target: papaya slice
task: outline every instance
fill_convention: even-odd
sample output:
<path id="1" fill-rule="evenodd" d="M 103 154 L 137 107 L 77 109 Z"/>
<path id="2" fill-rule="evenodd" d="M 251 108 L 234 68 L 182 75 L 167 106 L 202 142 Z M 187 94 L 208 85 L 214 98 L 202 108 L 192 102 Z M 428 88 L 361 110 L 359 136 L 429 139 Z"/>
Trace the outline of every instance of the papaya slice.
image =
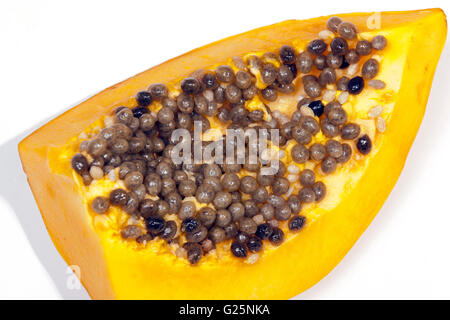
<path id="1" fill-rule="evenodd" d="M 54 119 L 25 138 L 19 145 L 20 157 L 31 188 L 54 244 L 68 264 L 79 266 L 81 281 L 93 299 L 283 299 L 290 298 L 314 285 L 335 267 L 365 230 L 380 209 L 398 178 L 423 117 L 435 69 L 446 38 L 446 17 L 440 8 L 419 11 L 383 12 L 379 14 L 380 28 L 372 29 L 367 21 L 373 17 L 371 13 L 338 14 L 343 21 L 351 23 L 347 27 L 330 24 L 329 29 L 338 32 L 326 31 L 330 17 L 321 17 L 303 21 L 291 20 L 257 29 L 216 42 L 175 58 L 104 90 Z M 297 172 L 309 168 L 326 187 L 326 197 L 310 203 L 304 199 L 299 215 L 291 214 L 297 220 L 271 222 L 272 227 L 278 226 L 285 236 L 282 244 L 264 240 L 264 250 L 258 251 L 258 241 L 252 245 L 229 239 L 216 244 L 215 248 L 197 261 L 194 253 L 192 264 L 184 257 L 186 250 L 176 241 L 168 242 L 161 236 L 148 235 L 139 241 L 134 240 L 145 227 L 139 217 L 128 213 L 121 207 L 98 202 L 92 207 L 92 200 L 107 195 L 114 188 L 126 189 L 127 183 L 117 178 L 118 169 L 109 169 L 113 176 L 91 170 L 90 177 L 81 177 L 74 168 L 84 173 L 83 166 L 102 160 L 86 158 L 87 164 L 70 162 L 82 147 L 94 153 L 103 147 L 101 143 L 88 145 L 102 129 L 118 119 L 118 107 L 136 108 L 136 93 L 142 92 L 137 101 L 148 111 L 134 109 L 133 117 L 142 111 L 158 118 L 161 122 L 170 123 L 173 114 L 158 114 L 162 107 L 161 101 L 150 102 L 162 92 L 156 88 L 151 99 L 147 93 L 148 86 L 155 83 L 164 83 L 171 97 L 177 97 L 182 91 L 193 94 L 199 81 L 179 85 L 184 78 L 197 79 L 196 70 L 212 71 L 225 64 L 235 73 L 242 68 L 249 74 L 256 93 L 242 105 L 260 122 L 276 119 L 284 125 L 294 116 L 309 117 L 322 124 L 325 118 L 323 106 L 337 100 L 348 121 L 359 127 L 358 138 L 343 141 L 343 128 L 334 139 L 340 146 L 346 142 L 352 154 L 342 163 L 321 164 L 312 160 L 302 161 L 295 139 L 290 138 L 277 145 L 277 152 L 288 171 L 284 175 L 290 183 L 289 194 L 298 194 L 302 189 Z M 282 46 L 290 46 L 296 56 L 309 51 L 313 57 L 335 53 L 341 65 L 332 72 L 338 78 L 348 76 L 353 82 L 340 87 L 320 68 L 320 56 L 308 74 L 321 83 L 319 96 L 314 96 L 302 74 L 302 63 L 292 66 L 267 89 L 267 74 L 262 74 L 260 62 L 281 70 L 284 60 L 290 60 L 290 50 Z M 354 63 L 346 65 L 339 50 L 351 50 L 361 41 L 356 62 L 352 56 L 344 57 Z M 328 139 L 323 129 L 305 144 L 308 148 L 314 143 L 324 144 Z M 229 125 L 209 116 L 209 126 L 222 132 Z M 220 76 L 224 83 L 230 75 L 227 68 Z M 206 205 L 191 197 L 197 210 Z M 225 196 L 216 203 L 218 209 L 229 199 Z M 299 97 L 307 98 L 313 96 L 313 101 L 298 102 Z M 336 37 L 345 38 L 344 42 L 330 43 Z M 284 180 L 271 191 L 285 188 Z M 229 90 L 227 99 L 232 99 L 237 91 Z M 239 171 L 239 177 L 253 174 L 249 171 Z M 126 122 L 127 112 L 123 111 L 119 120 Z M 113 147 L 118 153 L 124 145 L 118 144 Z M 154 220 L 150 228 L 157 228 L 158 221 Z M 131 223 L 136 227 L 122 231 Z M 287 191 L 283 189 L 283 198 L 288 199 Z M 288 50 L 280 56 L 280 47 Z M 176 229 L 180 222 L 173 217 Z M 121 193 L 113 201 L 120 202 Z M 328 154 L 334 153 L 331 145 Z"/>

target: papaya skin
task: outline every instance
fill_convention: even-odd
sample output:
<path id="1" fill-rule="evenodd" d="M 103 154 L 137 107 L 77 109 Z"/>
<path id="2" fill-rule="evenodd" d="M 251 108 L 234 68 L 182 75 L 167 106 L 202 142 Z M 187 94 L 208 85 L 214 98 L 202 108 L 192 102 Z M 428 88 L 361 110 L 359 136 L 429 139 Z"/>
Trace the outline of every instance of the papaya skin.
<path id="1" fill-rule="evenodd" d="M 283 245 L 265 251 L 256 263 L 250 264 L 225 256 L 218 262 L 211 258 L 192 267 L 184 260 L 156 250 L 156 245 L 147 250 L 139 250 L 95 228 L 93 220 L 87 209 L 86 199 L 71 171 L 69 161 L 61 162 L 57 150 L 67 149 L 68 142 L 120 105 L 133 105 L 135 93 L 156 82 L 173 83 L 195 70 L 225 63 L 233 56 L 244 56 L 250 52 L 272 51 L 284 44 L 296 43 L 300 46 L 317 37 L 317 33 L 325 28 L 328 16 L 302 21 L 291 20 L 254 30 L 216 42 L 168 61 L 109 88 L 64 113 L 26 137 L 18 146 L 23 167 L 49 233 L 57 249 L 69 265 L 79 265 L 81 281 L 93 299 L 285 299 L 290 298 L 309 288 L 325 276 L 336 266 L 365 230 L 386 200 L 401 172 L 423 117 L 435 69 L 445 41 L 447 29 L 445 16 L 440 8 L 416 11 L 381 13 L 381 30 L 367 30 L 366 21 L 370 13 L 338 14 L 343 20 L 353 22 L 363 37 L 369 38 L 382 33 L 388 40 L 388 46 L 382 53 L 381 73 L 378 78 L 386 82 L 387 88 L 380 93 L 372 90 L 353 99 L 352 104 L 356 114 L 362 114 L 377 102 L 386 102 L 387 108 L 385 116 L 388 129 L 382 134 L 376 135 L 372 152 L 349 168 L 341 170 L 326 182 L 330 194 L 316 207 L 309 209 L 307 225 L 297 234 L 289 235 Z M 279 105 L 284 111 L 292 112 L 291 96 Z M 60 168 L 55 169 L 55 163 L 60 163 Z"/>

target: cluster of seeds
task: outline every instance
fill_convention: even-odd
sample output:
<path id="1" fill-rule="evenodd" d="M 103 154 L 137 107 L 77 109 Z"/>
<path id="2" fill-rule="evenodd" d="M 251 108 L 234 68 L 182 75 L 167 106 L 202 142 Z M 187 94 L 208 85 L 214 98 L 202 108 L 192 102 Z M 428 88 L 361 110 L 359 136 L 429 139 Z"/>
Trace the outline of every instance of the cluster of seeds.
<path id="1" fill-rule="evenodd" d="M 379 71 L 379 62 L 374 58 L 366 59 L 358 76 L 359 59 L 387 46 L 384 36 L 376 36 L 370 41 L 357 39 L 357 27 L 334 16 L 327 22 L 327 29 L 319 34 L 321 38 L 311 41 L 303 52 L 298 53 L 292 46 L 282 46 L 277 53 L 264 53 L 266 59 L 252 55 L 245 61 L 241 58 L 233 58 L 237 73 L 228 65 L 219 66 L 213 71 L 197 71 L 180 82 L 180 93 L 169 92 L 168 86 L 160 83 L 151 85 L 148 90 L 137 93 L 135 108 L 119 107 L 114 110 L 113 120 L 92 139 L 83 141 L 77 154 L 72 158 L 72 167 L 82 178 L 85 186 L 107 175 L 111 181 L 122 180 L 125 187 L 112 190 L 109 195 L 96 197 L 90 204 L 94 213 L 105 214 L 111 206 L 119 207 L 134 218 L 135 223 L 121 229 L 122 238 L 145 243 L 157 237 L 179 245 L 176 254 L 187 258 L 190 263 L 195 264 L 218 243 L 231 239 L 230 250 L 235 257 L 244 257 L 262 250 L 264 239 L 278 247 L 286 237 L 280 223 L 286 221 L 287 229 L 294 232 L 301 230 L 307 221 L 300 213 L 303 205 L 321 201 L 326 195 L 326 184 L 316 180 L 316 171 L 279 162 L 278 171 L 272 175 L 262 174 L 263 163 L 251 164 L 246 161 L 243 165 L 235 163 L 175 164 L 172 160 L 172 151 L 177 142 L 170 137 L 174 129 L 181 128 L 193 131 L 193 121 L 200 121 L 203 133 L 211 127 L 210 119 L 215 116 L 227 129 L 244 130 L 248 127 L 280 130 L 279 148 L 291 141 L 296 142 L 289 152 L 294 162 L 300 164 L 312 161 L 317 163 L 321 175 L 332 174 L 339 164 L 345 164 L 352 156 L 352 142 L 361 155 L 369 154 L 373 143 L 356 123 L 347 122 L 348 116 L 342 105 L 350 95 L 361 94 L 367 80 L 371 88 L 384 89 L 385 83 L 375 78 Z M 295 82 L 300 78 L 305 94 L 298 102 L 297 109 L 290 118 L 265 106 L 270 115 L 267 119 L 263 110 L 248 110 L 245 103 L 257 96 L 268 102 L 276 101 L 279 94 L 292 94 L 295 90 Z M 319 131 L 328 139 L 325 143 L 311 143 Z M 292 194 L 291 182 L 301 184 L 298 194 Z M 156 114 L 149 108 L 156 100 L 161 106 Z M 346 70 L 348 76 L 337 77 L 337 69 Z M 257 88 L 257 76 L 265 88 Z M 379 117 L 379 110 L 372 110 L 373 117 Z M 336 89 L 343 92 L 335 99 Z M 332 38 L 330 45 L 323 40 Z M 211 142 L 202 141 L 204 147 Z M 250 147 L 246 144 L 246 157 Z M 278 61 L 277 66 L 269 60 Z"/>

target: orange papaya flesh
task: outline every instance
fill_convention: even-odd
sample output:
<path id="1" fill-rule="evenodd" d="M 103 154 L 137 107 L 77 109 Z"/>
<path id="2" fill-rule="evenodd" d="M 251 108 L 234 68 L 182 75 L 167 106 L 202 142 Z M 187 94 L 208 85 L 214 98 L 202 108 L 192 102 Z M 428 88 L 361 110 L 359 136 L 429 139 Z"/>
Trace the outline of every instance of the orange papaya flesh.
<path id="1" fill-rule="evenodd" d="M 284 299 L 292 297 L 315 284 L 336 266 L 364 231 L 383 204 L 399 176 L 423 116 L 435 69 L 446 38 L 446 21 L 444 13 L 439 9 L 380 13 L 381 29 L 371 30 L 366 26 L 370 13 L 341 14 L 337 16 L 356 25 L 359 39 L 371 39 L 378 34 L 387 38 L 387 47 L 371 56 L 380 62 L 380 71 L 376 78 L 385 82 L 386 88 L 378 90 L 368 88 L 358 95 L 352 96 L 343 106 L 352 122 L 358 123 L 374 144 L 371 151 L 366 157 L 357 153 L 353 142 L 353 155 L 350 161 L 340 167 L 332 175 L 323 175 L 314 167 L 320 180 L 327 185 L 327 196 L 321 202 L 303 206 L 302 213 L 307 218 L 305 227 L 298 233 L 286 232 L 285 242 L 277 247 L 265 244 L 256 261 L 237 259 L 229 253 L 229 242 L 218 244 L 215 251 L 204 256 L 197 265 L 192 266 L 185 260 L 174 255 L 175 248 L 158 239 L 143 245 L 120 238 L 120 227 L 127 224 L 128 217 L 122 210 L 112 207 L 106 215 L 96 215 L 90 208 L 91 200 L 122 184 L 105 178 L 95 181 L 89 186 L 84 186 L 80 178 L 71 168 L 70 159 L 77 152 L 80 142 L 94 135 L 109 121 L 112 110 L 119 106 L 134 106 L 136 93 L 147 88 L 149 84 L 161 82 L 167 84 L 172 94 L 180 93 L 179 82 L 192 72 L 200 69 L 213 70 L 217 65 L 227 64 L 235 68 L 232 57 L 262 56 L 266 52 L 276 52 L 283 45 L 291 45 L 300 53 L 324 29 L 329 16 L 301 21 L 291 20 L 254 30 L 216 42 L 168 61 L 109 88 L 71 109 L 32 133 L 19 144 L 19 151 L 24 169 L 48 230 L 56 247 L 68 264 L 80 266 L 82 282 L 93 299 Z M 256 98 L 245 105 L 250 110 L 263 109 L 264 104 L 289 116 L 295 111 L 299 95 L 304 94 L 300 80 L 295 79 L 295 93 L 282 95 L 273 103 Z M 387 125 L 385 130 L 377 129 L 377 120 L 368 115 L 375 105 L 383 105 L 382 120 Z M 289 154 L 293 144 L 288 142 L 283 160 L 287 165 L 295 164 Z M 211 127 L 223 130 L 223 125 L 211 119 Z M 314 142 L 325 142 L 321 133 L 314 137 Z M 154 103 L 151 111 L 158 111 L 160 104 Z M 296 164 L 301 170 L 309 166 Z M 298 191 L 297 183 L 293 190 Z"/>

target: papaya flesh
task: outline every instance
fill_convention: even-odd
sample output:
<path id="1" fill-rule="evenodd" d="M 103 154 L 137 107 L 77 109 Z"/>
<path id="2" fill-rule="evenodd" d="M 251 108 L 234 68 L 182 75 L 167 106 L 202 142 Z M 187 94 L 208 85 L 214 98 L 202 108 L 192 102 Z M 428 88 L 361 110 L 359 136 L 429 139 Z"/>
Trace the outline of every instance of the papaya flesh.
<path id="1" fill-rule="evenodd" d="M 323 30 L 329 17 L 321 17 L 303 21 L 291 20 L 254 30 L 213 43 L 175 58 L 104 90 L 54 119 L 25 138 L 18 146 L 23 167 L 49 233 L 56 247 L 68 264 L 79 266 L 81 281 L 93 299 L 288 299 L 313 286 L 335 267 L 365 230 L 384 203 L 400 174 L 423 117 L 433 77 L 446 36 L 447 29 L 445 15 L 439 8 L 427 10 L 380 13 L 381 29 L 369 30 L 367 22 L 372 13 L 338 14 L 341 19 L 356 24 L 361 39 L 369 39 L 382 34 L 387 40 L 388 46 L 379 53 L 380 71 L 376 78 L 385 82 L 386 88 L 378 90 L 368 89 L 353 97 L 343 106 L 351 119 L 358 122 L 363 130 L 372 140 L 372 151 L 366 156 L 357 155 L 331 175 L 320 177 L 327 187 L 327 196 L 321 202 L 304 207 L 301 213 L 307 217 L 307 225 L 298 233 L 287 233 L 284 243 L 277 247 L 265 248 L 255 263 L 233 257 L 228 251 L 217 248 L 217 255 L 207 255 L 196 265 L 192 266 L 165 248 L 161 241 L 153 241 L 146 246 L 122 240 L 112 226 L 122 224 L 123 214 L 114 208 L 109 215 L 94 215 L 88 205 L 94 196 L 102 195 L 113 186 L 106 179 L 86 188 L 70 167 L 70 160 L 77 151 L 81 137 L 98 131 L 104 120 L 118 106 L 135 106 L 135 94 L 153 83 L 165 83 L 173 91 L 181 80 L 197 69 L 214 69 L 216 65 L 231 64 L 231 58 L 276 51 L 283 45 L 291 45 L 300 53 Z M 274 102 L 266 102 L 271 109 L 290 115 L 296 110 L 299 86 L 294 93 L 282 95 Z M 382 116 L 386 123 L 386 131 L 377 133 L 376 122 L 366 115 L 376 105 L 383 105 Z M 292 161 L 288 154 L 284 160 L 288 166 Z"/>

